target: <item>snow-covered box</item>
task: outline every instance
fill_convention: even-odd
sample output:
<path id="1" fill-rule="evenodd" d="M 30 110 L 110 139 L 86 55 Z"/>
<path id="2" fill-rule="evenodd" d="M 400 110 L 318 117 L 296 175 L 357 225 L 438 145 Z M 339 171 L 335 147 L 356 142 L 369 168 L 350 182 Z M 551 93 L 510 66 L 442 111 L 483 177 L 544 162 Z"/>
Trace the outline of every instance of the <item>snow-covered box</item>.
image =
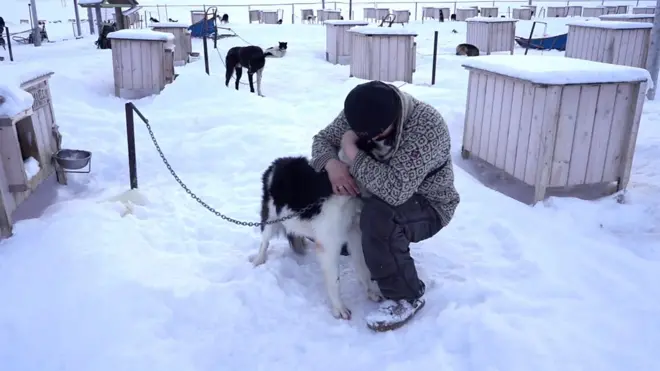
<path id="1" fill-rule="evenodd" d="M 418 33 L 405 28 L 395 28 L 371 26 L 355 26 L 348 30 L 353 34 L 350 65 L 350 76 L 368 80 L 401 81 L 412 83 L 412 76 L 415 71 L 416 57 L 416 44 L 414 40 Z"/>
<path id="2" fill-rule="evenodd" d="M 566 6 L 548 6 L 547 8 L 547 12 L 546 16 L 547 18 L 566 17 L 568 14 L 568 7 Z"/>
<path id="3" fill-rule="evenodd" d="M 451 13 L 450 8 L 427 7 L 422 7 L 422 24 L 425 18 L 430 18 L 436 20 L 440 20 L 440 15 L 442 12 L 443 20 L 449 21 Z"/>
<path id="4" fill-rule="evenodd" d="M 480 12 L 480 16 L 483 17 L 490 18 L 494 18 L 498 17 L 498 8 L 496 7 L 481 7 Z"/>
<path id="5" fill-rule="evenodd" d="M 174 81 L 174 35 L 170 33 L 160 32 L 147 29 L 125 29 L 108 34 L 108 38 L 111 39 L 115 92 L 116 96 L 125 99 L 138 99 L 155 94 L 159 94 L 167 84 Z"/>
<path id="6" fill-rule="evenodd" d="M 569 6 L 571 5 L 567 6 L 567 16 L 576 17 L 578 17 L 582 15 L 582 6 Z"/>
<path id="7" fill-rule="evenodd" d="M 599 19 L 603 21 L 614 21 L 635 22 L 643 22 L 654 23 L 654 14 L 606 14 L 599 16 Z"/>
<path id="8" fill-rule="evenodd" d="M 370 23 L 366 21 L 350 20 L 329 20 L 324 22 L 326 29 L 326 61 L 335 64 L 348 65 L 350 62 L 353 34 L 348 32 L 349 29 L 356 26 L 365 26 Z"/>
<path id="9" fill-rule="evenodd" d="M 508 18 L 499 18 L 475 17 L 466 19 L 467 24 L 466 43 L 474 45 L 479 49 L 480 54 L 488 55 L 492 52 L 509 51 L 512 55 L 514 51 L 515 37 L 516 19 Z"/>
<path id="10" fill-rule="evenodd" d="M 617 189 L 625 188 L 629 180 L 632 161 L 647 85 L 652 84 L 649 73 L 644 69 L 562 57 L 494 55 L 469 58 L 462 65 L 469 70 L 469 80 L 462 151 L 463 158 L 475 156 L 534 188 L 534 203 L 544 199 L 547 187 L 566 187 L 617 182 Z"/>
<path id="11" fill-rule="evenodd" d="M 476 8 L 471 7 L 469 8 L 457 8 L 456 11 L 456 20 L 459 21 L 464 21 L 468 19 L 468 18 L 472 18 L 478 16 L 478 9 Z"/>
<path id="12" fill-rule="evenodd" d="M 575 58 L 607 63 L 636 67 L 646 68 L 652 27 L 652 23 L 605 21 L 580 21 L 568 23 L 568 38 L 565 53 L 565 57 Z"/>
<path id="13" fill-rule="evenodd" d="M 512 18 L 520 20 L 531 20 L 533 9 L 532 9 L 528 7 L 522 7 L 520 8 L 514 8 L 512 11 Z"/>
<path id="14" fill-rule="evenodd" d="M 56 171 L 51 157 L 60 150 L 61 138 L 55 119 L 48 79 L 53 73 L 49 71 L 37 71 L 33 73 L 18 77 L 0 76 L 0 237 L 9 237 L 12 231 L 12 214 L 21 203 L 26 200 L 39 185 Z M 65 173 L 58 171 L 57 178 L 58 182 L 66 184 Z"/>
<path id="15" fill-rule="evenodd" d="M 598 17 L 602 15 L 607 14 L 607 11 L 606 7 L 602 6 L 586 7 L 587 6 L 583 7 L 582 16 L 585 17 Z"/>
<path id="16" fill-rule="evenodd" d="M 655 6 L 647 6 L 645 7 L 633 7 L 632 9 L 632 13 L 635 14 L 655 14 Z"/>
<path id="17" fill-rule="evenodd" d="M 174 66 L 182 66 L 188 63 L 190 55 L 192 51 L 191 33 L 188 29 L 188 25 L 184 23 L 168 22 L 161 22 L 159 23 L 155 23 L 151 25 L 152 30 L 159 32 L 170 33 L 174 36 L 174 43 L 175 47 L 174 52 Z"/>

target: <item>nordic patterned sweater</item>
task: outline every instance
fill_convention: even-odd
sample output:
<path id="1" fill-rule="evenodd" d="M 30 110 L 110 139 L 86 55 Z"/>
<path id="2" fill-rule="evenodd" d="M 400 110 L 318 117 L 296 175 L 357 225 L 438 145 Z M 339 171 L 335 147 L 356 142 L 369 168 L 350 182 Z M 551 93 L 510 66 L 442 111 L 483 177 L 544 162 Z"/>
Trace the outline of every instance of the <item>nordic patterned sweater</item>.
<path id="1" fill-rule="evenodd" d="M 443 117 L 434 107 L 418 100 L 408 94 L 397 89 L 402 101 L 402 116 L 397 123 L 395 140 L 392 155 L 387 163 L 379 162 L 360 150 L 349 170 L 354 178 L 376 196 L 393 206 L 401 205 L 417 192 L 428 200 L 441 217 L 443 227 L 449 223 L 460 201 L 459 193 L 455 189 L 449 130 Z M 338 152 L 343 134 L 350 129 L 342 110 L 333 122 L 313 137 L 312 154 L 312 165 L 316 171 L 322 171 L 330 159 L 338 159 Z"/>

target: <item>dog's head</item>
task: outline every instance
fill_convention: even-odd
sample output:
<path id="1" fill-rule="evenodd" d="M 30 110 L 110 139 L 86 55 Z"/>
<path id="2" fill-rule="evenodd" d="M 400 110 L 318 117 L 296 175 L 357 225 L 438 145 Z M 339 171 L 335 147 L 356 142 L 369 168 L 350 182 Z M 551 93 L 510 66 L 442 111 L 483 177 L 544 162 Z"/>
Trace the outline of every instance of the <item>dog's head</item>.
<path id="1" fill-rule="evenodd" d="M 287 42 L 279 42 L 279 49 L 282 50 L 286 50 L 287 48 Z"/>

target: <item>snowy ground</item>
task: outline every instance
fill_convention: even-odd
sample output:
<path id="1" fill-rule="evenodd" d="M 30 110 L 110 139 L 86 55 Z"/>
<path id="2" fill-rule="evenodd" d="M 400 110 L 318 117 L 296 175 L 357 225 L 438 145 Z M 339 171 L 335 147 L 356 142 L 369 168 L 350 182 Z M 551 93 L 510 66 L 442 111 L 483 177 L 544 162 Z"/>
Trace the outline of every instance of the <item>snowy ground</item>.
<path id="1" fill-rule="evenodd" d="M 511 184 L 496 182 L 459 156 L 468 76 L 451 50 L 464 39 L 464 23 L 406 25 L 419 31 L 416 81 L 401 88 L 439 108 L 451 128 L 457 187 L 463 199 L 450 226 L 433 238 L 412 248 L 422 277 L 427 283 L 427 305 L 413 323 L 395 332 L 375 335 L 365 328 L 363 314 L 374 307 L 361 290 L 346 260 L 342 260 L 342 294 L 355 316 L 352 321 L 332 319 L 315 256 L 295 257 L 282 240 L 273 245 L 267 265 L 254 269 L 247 258 L 257 250 L 259 238 L 254 229 L 229 224 L 202 208 L 181 189 L 163 164 L 143 125 L 137 125 L 139 191 L 148 201 L 127 215 L 122 203 L 109 200 L 129 188 L 122 99 L 114 98 L 110 50 L 96 50 L 92 38 L 15 49 L 18 62 L 0 64 L 0 75 L 47 67 L 56 72 L 51 81 L 57 120 L 67 148 L 89 149 L 94 152 L 92 174 L 71 176 L 69 187 L 44 186 L 16 215 L 37 217 L 16 222 L 15 236 L 0 243 L 0 371 L 330 370 L 565 371 L 660 370 L 660 158 L 660 102 L 646 102 L 626 204 L 618 204 L 611 195 L 592 202 L 570 197 L 554 197 L 532 208 L 482 184 L 513 194 Z M 310 154 L 311 136 L 337 115 L 346 92 L 362 81 L 348 78 L 348 67 L 324 63 L 324 29 L 315 25 L 250 26 L 232 26 L 247 41 L 264 46 L 290 41 L 286 58 L 269 60 L 264 77 L 264 99 L 250 93 L 244 84 L 239 92 L 224 86 L 220 56 L 211 48 L 211 76 L 206 76 L 202 60 L 179 69 L 180 76 L 159 95 L 135 102 L 150 121 L 162 150 L 183 181 L 207 203 L 236 219 L 257 221 L 261 171 L 278 155 Z M 433 31 L 439 30 L 441 43 L 436 86 L 429 85 Z M 219 53 L 244 42 L 233 37 L 218 42 Z M 519 35 L 528 32 L 531 22 L 520 21 Z M 550 28 L 559 34 L 565 27 L 553 20 Z"/>

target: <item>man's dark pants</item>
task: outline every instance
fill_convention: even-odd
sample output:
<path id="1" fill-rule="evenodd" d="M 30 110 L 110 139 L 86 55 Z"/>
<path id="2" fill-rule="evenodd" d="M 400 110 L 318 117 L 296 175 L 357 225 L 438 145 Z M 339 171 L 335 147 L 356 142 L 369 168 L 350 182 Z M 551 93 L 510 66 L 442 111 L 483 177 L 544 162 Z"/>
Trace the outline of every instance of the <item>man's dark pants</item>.
<path id="1" fill-rule="evenodd" d="M 417 242 L 430 238 L 442 228 L 441 221 L 436 211 L 424 197 L 416 194 L 403 204 L 395 207 L 390 205 L 376 197 L 372 196 L 366 199 L 361 213 L 360 222 L 362 233 L 362 242 L 365 260 L 373 279 L 377 282 L 384 297 L 393 300 L 407 299 L 412 301 L 424 295 L 425 285 L 418 277 L 414 261 L 410 254 L 409 246 L 411 242 Z"/>

